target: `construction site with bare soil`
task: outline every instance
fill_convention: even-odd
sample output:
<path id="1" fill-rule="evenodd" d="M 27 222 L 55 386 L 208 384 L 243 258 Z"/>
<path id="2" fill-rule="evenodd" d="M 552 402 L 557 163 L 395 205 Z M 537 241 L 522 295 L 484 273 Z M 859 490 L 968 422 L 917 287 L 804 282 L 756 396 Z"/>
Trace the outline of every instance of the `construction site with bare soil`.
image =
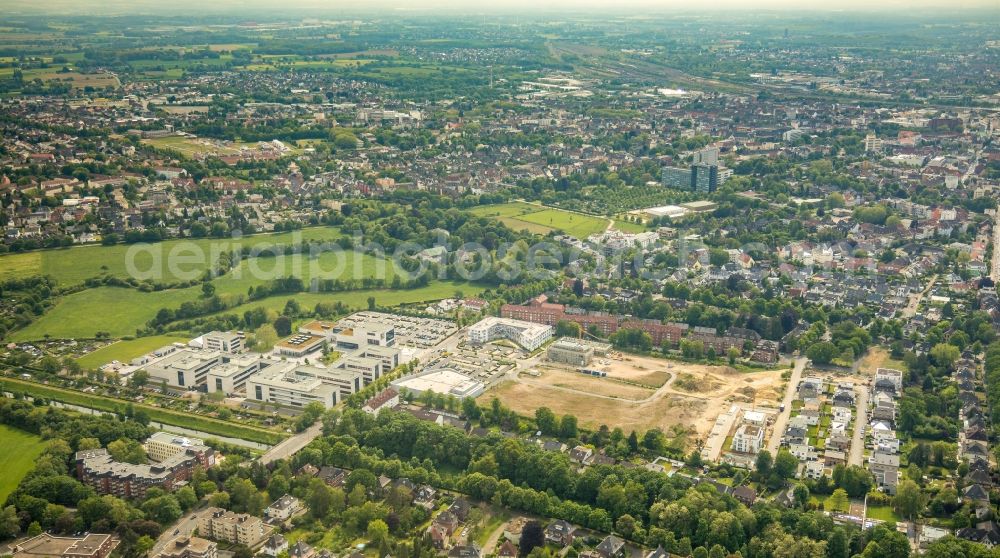
<path id="1" fill-rule="evenodd" d="M 640 431 L 656 427 L 668 432 L 678 425 L 704 441 L 720 414 L 726 412 L 734 403 L 749 409 L 756 406 L 776 407 L 785 389 L 781 370 L 743 371 L 727 366 L 688 363 L 657 358 L 609 352 L 606 357 L 585 368 L 580 368 L 544 360 L 532 367 L 520 371 L 516 377 L 495 386 L 480 397 L 482 403 L 496 397 L 506 406 L 523 415 L 532 415 L 539 407 L 547 407 L 557 414 L 574 414 L 582 427 L 595 429 L 602 425 Z"/>

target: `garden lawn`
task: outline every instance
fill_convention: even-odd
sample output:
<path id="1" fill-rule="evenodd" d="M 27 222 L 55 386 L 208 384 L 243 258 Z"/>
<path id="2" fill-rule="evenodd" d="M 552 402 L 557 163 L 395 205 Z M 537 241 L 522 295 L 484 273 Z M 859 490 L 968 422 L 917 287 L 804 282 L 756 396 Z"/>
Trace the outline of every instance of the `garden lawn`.
<path id="1" fill-rule="evenodd" d="M 881 520 L 887 522 L 899 522 L 901 519 L 890 506 L 868 506 L 867 513 L 868 518 Z"/>
<path id="2" fill-rule="evenodd" d="M 87 354 L 77 359 L 78 364 L 86 369 L 94 369 L 115 360 L 122 362 L 127 362 L 134 358 L 175 342 L 187 342 L 189 338 L 185 337 L 166 335 L 159 335 L 127 340 L 122 340 Z"/>
<path id="3" fill-rule="evenodd" d="M 36 458 L 40 455 L 45 446 L 42 439 L 38 436 L 22 430 L 2 424 L 0 424 L 0 444 L 5 449 L 0 455 L 0 503 L 4 502 L 17 486 L 25 475 L 33 469 Z"/>

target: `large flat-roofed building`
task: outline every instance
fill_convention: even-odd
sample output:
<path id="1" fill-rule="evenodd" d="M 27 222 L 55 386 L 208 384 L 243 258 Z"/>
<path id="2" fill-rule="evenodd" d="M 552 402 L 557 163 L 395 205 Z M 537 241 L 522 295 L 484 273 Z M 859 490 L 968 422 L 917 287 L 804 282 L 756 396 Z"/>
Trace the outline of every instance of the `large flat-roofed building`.
<path id="1" fill-rule="evenodd" d="M 532 351 L 538 348 L 552 337 L 553 330 L 551 326 L 505 318 L 487 317 L 469 328 L 468 333 L 468 341 L 473 344 L 483 344 L 498 339 L 507 339 L 513 341 L 528 351 Z"/>
<path id="2" fill-rule="evenodd" d="M 206 334 L 202 337 L 203 349 L 208 350 L 234 354 L 242 351 L 244 347 L 243 343 L 244 339 L 244 335 L 238 332 L 226 332 L 214 331 Z"/>
<path id="3" fill-rule="evenodd" d="M 383 360 L 375 358 L 369 358 L 361 356 L 348 356 L 340 359 L 334 364 L 335 368 L 360 373 L 364 383 L 366 385 L 381 377 L 383 370 Z"/>
<path id="4" fill-rule="evenodd" d="M 204 444 L 203 440 L 196 438 L 190 438 L 180 435 L 161 431 L 155 433 L 148 438 L 144 444 L 145 449 L 150 459 L 157 462 L 161 462 L 178 454 L 192 450 L 199 453 L 206 454 L 212 453 L 212 449 Z"/>
<path id="5" fill-rule="evenodd" d="M 568 364 L 574 366 L 586 366 L 590 364 L 594 356 L 594 348 L 570 338 L 561 338 L 547 348 L 547 358 L 552 361 Z"/>
<path id="6" fill-rule="evenodd" d="M 301 325 L 298 331 L 303 334 L 325 337 L 335 348 L 343 350 L 356 350 L 368 346 L 392 347 L 395 343 L 395 329 L 393 325 L 366 319 L 362 324 L 346 326 L 331 322 L 318 320 Z"/>
<path id="7" fill-rule="evenodd" d="M 398 390 L 406 390 L 417 395 L 427 391 L 441 394 L 450 395 L 460 398 L 477 397 L 485 391 L 485 384 L 449 368 L 439 368 L 412 375 L 397 380 L 391 383 Z"/>
<path id="8" fill-rule="evenodd" d="M 58 537 L 44 533 L 13 545 L 10 550 L 13 558 L 105 558 L 110 555 L 119 544 L 119 540 L 108 534 L 88 534 L 83 537 Z"/>
<path id="9" fill-rule="evenodd" d="M 105 449 L 86 450 L 77 452 L 75 457 L 77 476 L 81 482 L 94 488 L 99 494 L 110 494 L 124 498 L 143 498 L 150 487 L 158 487 L 169 492 L 189 480 L 196 468 L 201 467 L 207 469 L 215 464 L 215 454 L 211 448 L 202 449 L 189 447 L 154 464 L 132 464 L 115 461 Z"/>
<path id="10" fill-rule="evenodd" d="M 149 374 L 151 383 L 165 382 L 168 386 L 185 389 L 195 389 L 205 386 L 209 370 L 223 362 L 223 354 L 216 351 L 200 351 L 188 349 L 179 349 L 147 363 L 143 367 Z"/>
<path id="11" fill-rule="evenodd" d="M 275 347 L 275 352 L 283 356 L 294 358 L 301 358 L 317 352 L 322 351 L 327 344 L 327 340 L 325 337 L 299 333 L 292 336 L 278 343 Z"/>
<path id="12" fill-rule="evenodd" d="M 247 397 L 254 400 L 294 407 L 303 407 L 315 400 L 328 408 L 335 406 L 341 399 L 359 391 L 362 387 L 363 377 L 361 372 L 340 368 L 325 368 L 287 363 L 277 363 L 264 369 L 247 380 Z"/>
<path id="13" fill-rule="evenodd" d="M 241 355 L 228 359 L 224 359 L 223 363 L 212 368 L 208 371 L 205 385 L 208 393 L 222 392 L 228 395 L 243 391 L 247 379 L 269 363 L 254 355 Z"/>
<path id="14" fill-rule="evenodd" d="M 162 551 L 154 556 L 154 558 L 218 558 L 218 548 L 216 543 L 199 537 L 179 537 L 170 541 Z"/>
<path id="15" fill-rule="evenodd" d="M 220 508 L 209 508 L 201 517 L 199 523 L 199 535 L 215 540 L 252 547 L 264 539 L 266 535 L 270 535 L 270 527 L 265 526 L 264 522 L 259 518 L 248 514 L 240 514 Z"/>
<path id="16" fill-rule="evenodd" d="M 394 347 L 372 346 L 367 346 L 360 350 L 356 356 L 379 360 L 382 365 L 382 372 L 384 373 L 396 368 L 399 364 L 399 359 L 400 351 Z"/>

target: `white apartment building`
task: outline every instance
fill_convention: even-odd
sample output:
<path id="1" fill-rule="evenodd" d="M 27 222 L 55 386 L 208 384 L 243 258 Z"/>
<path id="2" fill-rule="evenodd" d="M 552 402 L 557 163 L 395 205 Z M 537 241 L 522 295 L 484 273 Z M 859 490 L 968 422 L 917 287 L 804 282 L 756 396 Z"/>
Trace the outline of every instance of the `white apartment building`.
<path id="1" fill-rule="evenodd" d="M 497 339 L 507 339 L 516 343 L 528 351 L 532 351 L 538 348 L 552 337 L 554 329 L 550 326 L 512 319 L 495 317 L 487 317 L 469 328 L 468 333 L 469 343 L 481 345 Z"/>
<path id="2" fill-rule="evenodd" d="M 150 459 L 157 462 L 161 462 L 179 453 L 192 449 L 198 450 L 200 448 L 208 449 L 203 440 L 196 438 L 190 438 L 179 435 L 161 431 L 155 433 L 146 440 L 144 444 L 145 449 Z"/>
<path id="3" fill-rule="evenodd" d="M 731 447 L 734 452 L 751 454 L 755 454 L 759 452 L 763 445 L 764 429 L 755 425 L 747 424 L 742 424 L 736 432 L 733 438 Z"/>
<path id="4" fill-rule="evenodd" d="M 199 535 L 205 537 L 220 541 L 243 545 L 252 547 L 270 532 L 270 528 L 265 529 L 265 525 L 261 519 L 247 514 L 239 514 L 219 508 L 209 508 L 201 518 L 199 524 Z"/>

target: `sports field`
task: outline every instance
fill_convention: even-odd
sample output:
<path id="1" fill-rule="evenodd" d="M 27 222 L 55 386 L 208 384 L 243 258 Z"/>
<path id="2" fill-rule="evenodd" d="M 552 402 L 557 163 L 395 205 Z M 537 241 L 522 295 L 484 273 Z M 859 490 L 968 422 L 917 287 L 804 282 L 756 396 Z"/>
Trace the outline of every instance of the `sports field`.
<path id="1" fill-rule="evenodd" d="M 28 432 L 2 424 L 0 424 L 0 446 L 4 447 L 0 455 L 0 503 L 4 502 L 13 490 L 17 487 L 21 480 L 34 466 L 34 462 L 44 448 L 44 444 L 41 438 Z"/>
<path id="2" fill-rule="evenodd" d="M 583 239 L 592 234 L 598 233 L 607 229 L 612 220 L 606 218 L 582 214 L 521 202 L 510 203 L 477 207 L 470 210 L 475 215 L 495 218 L 510 228 L 516 230 L 522 230 L 539 234 L 546 234 L 553 231 L 560 231 L 578 238 Z"/>

